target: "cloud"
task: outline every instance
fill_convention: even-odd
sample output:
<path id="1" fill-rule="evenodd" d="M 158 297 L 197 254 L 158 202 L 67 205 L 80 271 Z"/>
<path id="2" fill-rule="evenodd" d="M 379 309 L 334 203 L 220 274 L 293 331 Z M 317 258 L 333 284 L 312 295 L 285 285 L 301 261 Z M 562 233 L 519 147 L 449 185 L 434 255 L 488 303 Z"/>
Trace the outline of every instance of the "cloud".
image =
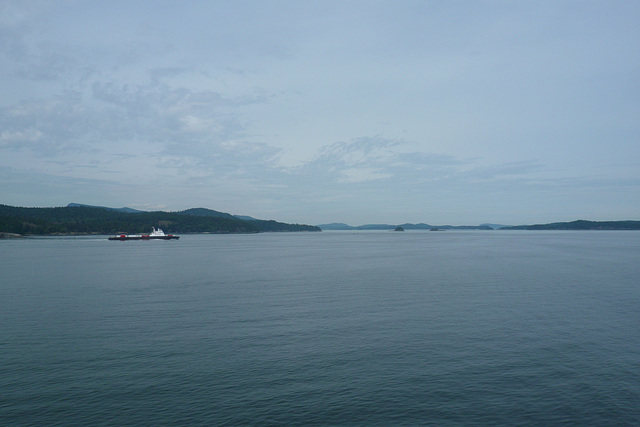
<path id="1" fill-rule="evenodd" d="M 0 109 L 0 144 L 6 150 L 30 150 L 35 156 L 51 158 L 90 151 L 98 155 L 120 156 L 130 154 L 142 154 L 141 149 L 148 150 L 144 155 L 161 160 L 162 156 L 192 158 L 210 161 L 220 158 L 234 161 L 256 159 L 264 160 L 274 156 L 278 150 L 261 143 L 252 143 L 246 139 L 245 126 L 234 109 L 244 106 L 266 102 L 263 96 L 231 98 L 224 97 L 218 92 L 205 90 L 195 91 L 180 87 L 171 87 L 163 83 L 123 84 L 95 82 L 86 91 L 69 90 L 49 98 L 25 100 Z"/>
<path id="2" fill-rule="evenodd" d="M 544 170 L 545 166 L 541 163 L 537 161 L 522 161 L 518 162 L 508 162 L 495 165 L 485 166 L 479 166 L 473 167 L 460 173 L 461 177 L 470 182 L 486 183 L 498 180 L 508 179 L 521 178 L 535 174 Z"/>
<path id="3" fill-rule="evenodd" d="M 63 206 L 74 201 L 84 203 L 100 205 L 104 204 L 116 206 L 120 202 L 123 189 L 121 185 L 110 180 L 94 178 L 85 178 L 74 176 L 66 176 L 59 174 L 9 167 L 0 165 L 0 187 L 3 197 L 2 203 L 20 206 Z M 139 193 L 141 187 L 132 181 L 127 187 L 132 194 Z"/>
<path id="4" fill-rule="evenodd" d="M 348 142 L 338 142 L 322 147 L 316 157 L 304 165 L 301 171 L 303 175 L 323 176 L 326 184 L 332 183 L 337 184 L 360 183 L 371 181 L 376 181 L 378 185 L 384 185 L 385 182 L 404 186 L 442 179 L 442 177 L 456 173 L 456 168 L 465 162 L 448 155 L 410 151 L 411 144 L 407 141 L 374 136 L 357 138 Z"/>
<path id="5" fill-rule="evenodd" d="M 5 130 L 0 133 L 0 147 L 9 149 L 11 148 L 16 149 L 22 147 L 24 143 L 33 143 L 39 141 L 42 137 L 42 132 L 32 129 L 24 129 L 20 130 Z"/>
<path id="6" fill-rule="evenodd" d="M 28 100 L 0 109 L 0 125 L 3 129 L 2 134 L 3 141 L 11 140 L 11 144 L 5 146 L 5 148 L 16 150 L 29 150 L 37 156 L 52 156 L 64 154 L 72 150 L 80 151 L 84 149 L 81 139 L 93 130 L 98 123 L 98 116 L 87 110 L 85 105 L 80 102 L 80 93 L 68 91 L 63 94 L 48 99 Z"/>
<path id="7" fill-rule="evenodd" d="M 452 4 L 378 2 L 363 8 L 361 3 L 221 2 L 179 4 L 171 2 L 118 2 L 107 7 L 98 2 L 0 2 L 0 165 L 21 176 L 22 184 L 10 180 L 0 183 L 4 194 L 20 196 L 6 182 L 14 182 L 33 201 L 45 193 L 48 183 L 58 183 L 59 198 L 68 203 L 76 179 L 80 189 L 93 185 L 105 198 L 137 191 L 136 203 L 164 204 L 167 197 L 178 206 L 202 205 L 262 216 L 262 212 L 286 212 L 294 222 L 311 215 L 363 215 L 373 212 L 391 216 L 411 212 L 428 222 L 425 212 L 491 212 L 515 210 L 538 212 L 548 199 L 562 202 L 564 193 L 584 195 L 573 207 L 576 212 L 606 192 L 609 206 L 634 206 L 629 195 L 638 194 L 637 94 L 638 6 L 629 2 L 576 8 L 560 4 Z"/>

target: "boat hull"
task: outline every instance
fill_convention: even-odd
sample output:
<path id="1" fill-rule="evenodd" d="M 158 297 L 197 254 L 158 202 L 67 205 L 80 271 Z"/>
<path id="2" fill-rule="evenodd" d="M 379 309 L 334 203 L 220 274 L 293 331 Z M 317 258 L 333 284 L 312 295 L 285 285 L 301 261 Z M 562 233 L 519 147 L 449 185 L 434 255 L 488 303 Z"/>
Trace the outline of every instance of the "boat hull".
<path id="1" fill-rule="evenodd" d="M 179 236 L 168 235 L 162 236 L 144 236 L 146 235 L 138 236 L 128 236 L 124 235 L 126 236 L 113 236 L 108 238 L 108 240 L 118 240 L 122 241 L 129 240 L 164 240 L 179 239 Z"/>
<path id="2" fill-rule="evenodd" d="M 152 227 L 152 232 L 148 234 L 133 234 L 131 235 L 123 233 L 120 233 L 114 236 L 109 237 L 108 240 L 118 240 L 122 241 L 127 240 L 164 240 L 179 239 L 179 237 L 171 234 L 165 234 L 162 229 L 158 228 Z"/>

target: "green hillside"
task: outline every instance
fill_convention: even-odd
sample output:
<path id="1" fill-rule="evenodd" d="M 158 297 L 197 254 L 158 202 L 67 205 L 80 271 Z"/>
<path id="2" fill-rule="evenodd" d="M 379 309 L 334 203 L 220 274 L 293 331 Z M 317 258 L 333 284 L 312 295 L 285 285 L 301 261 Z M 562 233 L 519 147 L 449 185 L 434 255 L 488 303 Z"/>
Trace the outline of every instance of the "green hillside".
<path id="1" fill-rule="evenodd" d="M 0 232 L 29 235 L 82 234 L 93 234 L 140 233 L 149 232 L 152 227 L 160 227 L 167 233 L 246 233 L 296 231 L 321 231 L 316 227 L 307 225 L 289 224 L 272 221 L 247 221 L 236 218 L 231 215 L 199 208 L 183 212 L 139 212 L 133 213 L 101 207 L 77 206 L 42 208 L 31 208 L 0 205 Z M 218 215 L 209 215 L 212 211 Z"/>

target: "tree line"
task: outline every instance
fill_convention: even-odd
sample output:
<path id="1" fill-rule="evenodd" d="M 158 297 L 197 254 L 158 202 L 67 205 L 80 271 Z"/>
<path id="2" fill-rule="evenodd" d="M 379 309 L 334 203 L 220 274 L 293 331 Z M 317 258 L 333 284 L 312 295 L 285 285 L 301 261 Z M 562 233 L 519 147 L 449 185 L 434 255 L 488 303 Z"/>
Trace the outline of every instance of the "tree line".
<path id="1" fill-rule="evenodd" d="M 167 233 L 245 233 L 311 231 L 321 231 L 318 227 L 307 225 L 282 223 L 271 220 L 242 220 L 228 214 L 222 216 L 209 216 L 208 212 L 220 213 L 203 209 L 201 215 L 185 214 L 178 212 L 147 212 L 129 213 L 106 208 L 77 206 L 71 207 L 31 208 L 0 205 L 0 232 L 29 235 L 76 234 L 115 234 L 120 233 L 137 234 L 150 232 L 152 227 L 160 227 Z"/>

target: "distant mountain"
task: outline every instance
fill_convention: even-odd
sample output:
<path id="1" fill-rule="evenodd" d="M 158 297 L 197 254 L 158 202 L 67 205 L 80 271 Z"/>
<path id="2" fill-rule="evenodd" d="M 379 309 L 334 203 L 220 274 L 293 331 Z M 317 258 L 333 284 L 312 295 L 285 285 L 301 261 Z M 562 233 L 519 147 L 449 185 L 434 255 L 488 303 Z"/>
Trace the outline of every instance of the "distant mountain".
<path id="1" fill-rule="evenodd" d="M 391 230 L 395 229 L 396 225 L 384 224 L 364 224 L 366 225 L 361 225 L 356 227 L 357 230 Z"/>
<path id="2" fill-rule="evenodd" d="M 404 224 L 399 225 L 405 229 L 405 230 L 409 229 L 418 230 L 429 230 L 433 228 L 434 228 L 434 226 L 427 224 L 423 223 L 415 224 L 408 223 Z"/>
<path id="3" fill-rule="evenodd" d="M 434 226 L 427 224 L 422 223 L 418 224 L 403 224 L 402 226 L 407 230 L 413 229 L 416 230 L 432 229 L 436 228 L 440 230 L 492 230 L 492 228 L 488 226 L 484 225 L 471 226 L 471 225 L 454 226 L 450 225 L 440 225 Z"/>
<path id="4" fill-rule="evenodd" d="M 248 233 L 269 232 L 322 231 L 318 227 L 301 224 L 291 224 L 260 220 L 246 221 L 225 213 L 202 208 L 189 209 L 182 212 L 149 212 L 74 204 L 66 207 L 36 208 L 14 207 L 0 204 L 0 232 L 28 235 L 75 234 L 114 234 L 122 232 L 133 233 L 149 232 L 152 227 L 160 227 L 171 233 Z"/>
<path id="5" fill-rule="evenodd" d="M 100 206 L 95 206 L 83 204 L 75 203 L 70 203 L 66 206 L 69 207 L 79 207 L 96 208 L 107 209 L 121 212 L 130 213 L 142 213 L 146 211 L 137 210 L 129 207 L 115 208 Z"/>
<path id="6" fill-rule="evenodd" d="M 499 224 L 484 223 L 480 225 L 482 226 L 486 226 L 496 230 L 499 229 L 507 227 L 509 227 L 509 225 Z"/>
<path id="7" fill-rule="evenodd" d="M 510 226 L 498 224 L 485 223 L 475 226 L 430 225 L 424 223 L 414 224 L 408 223 L 396 225 L 384 224 L 369 224 L 357 226 L 352 226 L 342 223 L 321 224 L 317 226 L 323 230 L 393 230 L 397 227 L 401 227 L 406 230 L 429 230 L 433 229 L 444 230 L 544 230 L 640 230 L 640 221 L 624 220 L 626 221 L 594 221 L 578 220 L 570 222 L 561 222 L 545 224 Z"/>
<path id="8" fill-rule="evenodd" d="M 187 210 L 178 212 L 177 214 L 201 217 L 208 217 L 228 219 L 245 222 L 254 226 L 261 232 L 297 231 L 321 231 L 319 227 L 297 224 L 290 224 L 278 222 L 271 220 L 260 220 L 249 217 L 244 217 L 249 219 L 243 219 L 237 216 L 226 213 L 204 208 L 192 208 Z"/>
<path id="9" fill-rule="evenodd" d="M 257 221 L 258 219 L 249 216 L 239 215 L 234 215 L 235 218 L 247 221 Z"/>
<path id="10" fill-rule="evenodd" d="M 393 230 L 400 226 L 405 230 L 430 230 L 436 228 L 440 230 L 492 230 L 493 228 L 488 225 L 470 226 L 455 226 L 449 225 L 435 226 L 423 223 L 415 224 L 408 223 L 396 225 L 384 224 L 369 224 L 357 226 L 352 226 L 342 223 L 332 223 L 328 224 L 322 224 L 317 226 L 323 230 Z"/>
<path id="11" fill-rule="evenodd" d="M 323 230 L 352 230 L 356 229 L 355 227 L 342 223 L 329 223 L 331 224 L 326 224 L 316 225 Z"/>
<path id="12" fill-rule="evenodd" d="M 640 230 L 640 221 L 627 220 L 621 221 L 599 221 L 577 220 L 570 222 L 561 222 L 545 224 L 525 225 L 504 227 L 500 230 Z"/>
<path id="13" fill-rule="evenodd" d="M 329 224 L 324 224 L 317 226 L 323 230 L 390 230 L 396 229 L 396 225 L 384 224 L 369 224 L 358 226 L 352 226 L 342 223 L 331 223 Z"/>
<path id="14" fill-rule="evenodd" d="M 236 219 L 240 219 L 233 215 L 226 213 L 213 210 L 205 208 L 193 208 L 182 211 L 175 212 L 178 214 L 194 216 L 215 217 L 219 218 Z"/>

